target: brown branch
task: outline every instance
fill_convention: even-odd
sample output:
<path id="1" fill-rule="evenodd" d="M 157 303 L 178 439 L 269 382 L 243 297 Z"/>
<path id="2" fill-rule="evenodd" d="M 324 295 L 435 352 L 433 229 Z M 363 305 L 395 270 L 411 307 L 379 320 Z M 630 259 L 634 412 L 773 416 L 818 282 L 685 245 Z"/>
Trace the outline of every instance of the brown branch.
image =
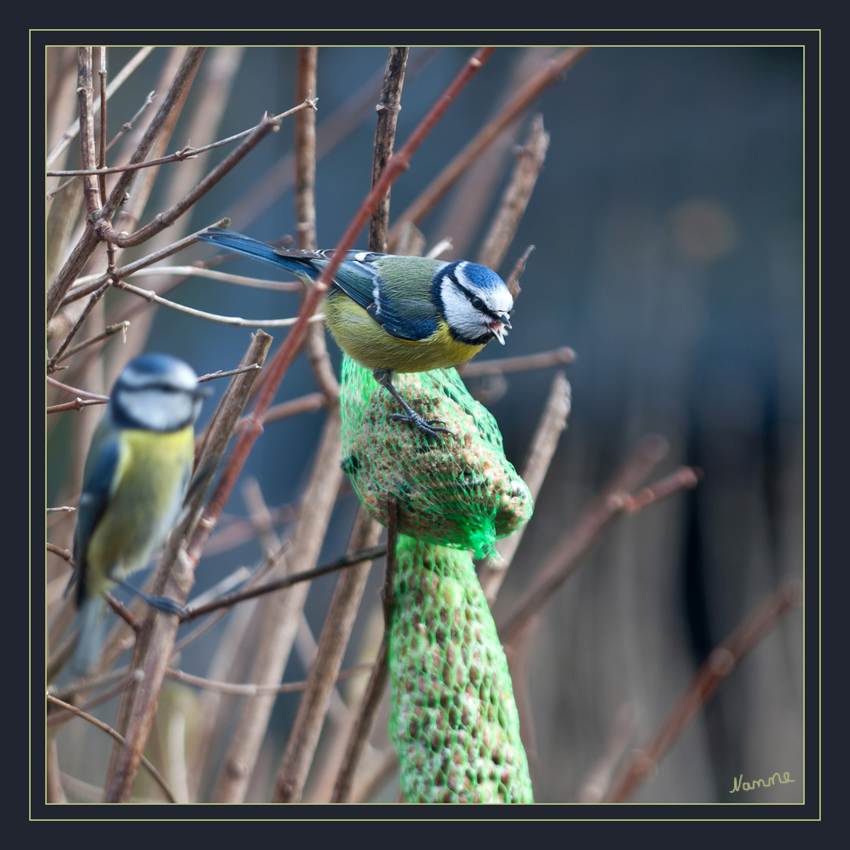
<path id="1" fill-rule="evenodd" d="M 604 750 L 589 772 L 580 788 L 577 802 L 587 804 L 600 802 L 609 789 L 612 777 L 634 731 L 636 718 L 635 707 L 627 702 L 619 709 Z"/>
<path id="2" fill-rule="evenodd" d="M 571 407 L 571 390 L 564 373 L 558 372 L 553 381 L 549 396 L 533 439 L 521 476 L 529 489 L 532 499 L 536 500 L 562 432 L 566 426 Z M 489 558 L 479 569 L 479 579 L 487 601 L 492 606 L 524 534 L 524 528 L 497 543 L 498 559 Z"/>
<path id="3" fill-rule="evenodd" d="M 300 503 L 298 519 L 292 537 L 292 545 L 282 569 L 290 572 L 296 565 L 309 569 L 316 564 L 334 505 L 342 474 L 339 464 L 341 451 L 340 414 L 337 407 L 327 416 L 308 484 Z M 259 684 L 276 684 L 280 682 L 287 664 L 310 583 L 302 582 L 268 599 L 259 639 L 255 645 L 250 680 Z M 274 702 L 274 695 L 260 695 L 244 703 L 237 728 L 224 760 L 213 794 L 215 802 L 243 802 L 266 733 Z"/>
<path id="4" fill-rule="evenodd" d="M 143 47 L 138 52 L 122 69 L 107 88 L 106 94 L 107 100 L 112 96 L 129 76 L 153 50 L 153 47 Z M 75 122 L 63 135 L 50 152 L 46 159 L 47 167 L 56 160 L 67 147 L 70 142 L 79 131 L 79 122 Z"/>
<path id="5" fill-rule="evenodd" d="M 110 282 L 113 278 L 122 279 L 128 278 L 136 272 L 180 251 L 184 248 L 198 241 L 197 234 L 208 228 L 200 230 L 125 266 L 116 268 L 113 272 L 107 272 L 84 284 L 75 286 L 71 289 L 62 302 L 63 307 L 95 291 L 103 285 Z M 229 219 L 224 218 L 212 225 L 221 227 L 229 225 Z"/>
<path id="6" fill-rule="evenodd" d="M 531 583 L 499 631 L 503 644 L 509 644 L 550 599 L 552 594 L 578 567 L 585 556 L 618 519 L 631 509 L 644 506 L 633 502 L 628 490 L 638 485 L 661 458 L 659 450 L 664 445 L 651 438 L 644 440 L 637 450 L 597 498 L 587 507 L 539 569 Z M 669 495 L 683 488 L 695 486 L 697 478 L 693 472 L 685 473 L 683 469 L 677 475 L 675 488 L 664 484 L 663 495 Z M 628 489 L 623 484 L 632 485 Z M 650 504 L 652 499 L 643 503 Z"/>
<path id="7" fill-rule="evenodd" d="M 71 329 L 48 362 L 46 368 L 46 374 L 52 374 L 56 369 L 56 365 L 62 360 L 66 350 L 86 320 L 109 286 L 109 280 L 99 287 L 92 295 L 85 307 Z"/>
<path id="8" fill-rule="evenodd" d="M 553 351 L 516 357 L 482 361 L 474 360 L 465 365 L 462 374 L 464 378 L 478 377 L 533 370 L 546 368 L 558 365 L 569 364 L 575 361 L 576 357 L 574 350 L 568 347 L 562 347 Z"/>
<path id="9" fill-rule="evenodd" d="M 330 802 L 339 803 L 348 802 L 359 763 L 370 738 L 381 701 L 389 679 L 388 657 L 389 645 L 389 633 L 392 615 L 395 574 L 397 570 L 398 504 L 394 496 L 389 496 L 387 506 L 387 558 L 385 582 L 382 597 L 384 612 L 384 632 L 379 650 L 368 685 L 362 699 L 349 739 Z"/>
<path id="10" fill-rule="evenodd" d="M 264 424 L 304 413 L 314 412 L 327 406 L 327 397 L 322 393 L 313 393 L 281 403 L 270 408 L 263 419 Z"/>
<path id="11" fill-rule="evenodd" d="M 394 226 L 390 235 L 390 243 L 394 242 L 405 222 L 420 223 L 436 206 L 445 195 L 466 172 L 474 161 L 553 84 L 559 81 L 570 68 L 592 48 L 585 46 L 579 46 L 567 49 L 550 61 L 545 68 L 522 87 L 506 105 L 444 169 L 426 190 L 403 214 Z"/>
<path id="12" fill-rule="evenodd" d="M 290 694 L 305 691 L 309 685 L 309 680 L 298 681 L 275 685 L 238 684 L 227 682 L 216 681 L 186 673 L 180 670 L 169 668 L 166 672 L 166 677 L 197 688 L 204 689 L 227 695 L 246 696 L 255 696 L 261 694 Z M 363 662 L 345 670 L 340 670 L 334 680 L 334 684 L 370 670 L 372 666 L 372 662 Z"/>
<path id="13" fill-rule="evenodd" d="M 268 135 L 278 130 L 284 117 L 296 110 L 289 111 L 273 117 L 265 116 L 259 125 L 250 131 L 244 142 L 182 198 L 170 208 L 158 214 L 153 221 L 131 234 L 119 233 L 102 221 L 98 226 L 98 234 L 104 240 L 122 247 L 132 247 L 140 244 L 165 229 L 189 210 L 202 197 L 207 193 Z M 302 104 L 295 109 L 313 108 L 315 104 L 311 101 Z"/>
<path id="14" fill-rule="evenodd" d="M 188 606 L 180 622 L 188 622 L 222 608 L 227 608 L 249 599 L 255 598 L 336 572 L 371 561 L 385 554 L 387 548 L 382 545 L 374 545 L 341 557 L 332 562 L 312 569 L 290 574 L 281 578 L 223 596 L 197 607 Z"/>
<path id="15" fill-rule="evenodd" d="M 82 390 L 62 383 L 55 379 L 48 376 L 45 380 L 49 384 L 65 392 L 71 393 L 79 397 L 94 400 L 100 403 L 104 403 L 109 401 L 109 397 L 99 394 Z"/>
<path id="16" fill-rule="evenodd" d="M 46 545 L 46 551 L 50 552 L 57 555 L 65 560 L 70 562 L 72 558 L 70 550 L 64 549 L 54 545 L 48 542 Z"/>
<path id="17" fill-rule="evenodd" d="M 380 100 L 377 106 L 378 113 L 375 136 L 372 171 L 372 186 L 378 180 L 393 152 L 397 122 L 406 66 L 409 54 L 409 47 L 389 47 Z M 369 243 L 369 250 L 385 254 L 387 250 L 389 227 L 390 190 L 389 189 L 379 203 L 370 220 Z"/>
<path id="18" fill-rule="evenodd" d="M 281 803 L 300 802 L 309 769 L 311 765 L 351 633 L 372 564 L 371 560 L 359 564 L 358 568 L 344 571 L 338 579 L 319 640 L 316 655 L 311 666 L 307 689 L 301 700 L 296 718 L 290 731 L 286 749 L 280 764 L 271 801 Z M 349 551 L 352 555 L 365 548 L 374 546 L 382 529 L 361 507 L 349 543 Z"/>
<path id="19" fill-rule="evenodd" d="M 47 701 L 86 720 L 93 725 L 105 732 L 122 745 L 126 743 L 125 739 L 114 729 L 96 718 L 75 707 L 48 694 L 46 697 Z M 139 763 L 145 767 L 164 792 L 170 803 L 177 803 L 165 780 L 152 764 L 142 755 Z"/>
<path id="20" fill-rule="evenodd" d="M 102 231 L 123 200 L 133 176 L 133 172 L 126 172 L 120 176 L 108 199 L 98 213 L 98 224 L 90 217 L 82 237 L 49 288 L 46 297 L 46 319 L 48 323 L 53 318 L 69 289 L 103 236 Z M 143 161 L 172 112 L 182 101 L 185 89 L 189 85 L 202 58 L 205 48 L 196 47 L 189 50 L 163 102 L 130 159 L 131 163 Z M 84 158 L 84 166 L 89 167 L 94 163 Z M 83 180 L 93 180 L 91 176 Z"/>
<path id="21" fill-rule="evenodd" d="M 96 161 L 93 110 L 92 48 L 83 46 L 78 49 L 78 81 L 77 90 L 79 111 L 81 158 L 85 168 L 94 169 Z M 102 202 L 98 181 L 90 175 L 83 179 L 84 198 L 89 216 L 96 214 L 100 209 Z"/>
<path id="22" fill-rule="evenodd" d="M 502 262 L 529 201 L 544 161 L 549 142 L 549 134 L 544 131 L 542 116 L 537 115 L 533 120 L 524 146 L 517 150 L 517 159 L 511 179 L 503 194 L 502 202 L 479 253 L 478 262 L 496 271 Z"/>
<path id="23" fill-rule="evenodd" d="M 300 249 L 313 250 L 317 248 L 316 231 L 315 179 L 316 175 L 316 115 L 314 111 L 300 113 L 295 120 L 295 198 L 297 230 L 297 244 Z M 324 327 L 316 323 L 307 330 L 307 342 L 310 364 L 318 385 L 325 397 L 328 406 L 333 407 L 338 404 L 340 387 L 331 365 L 327 349 Z M 298 68 L 296 94 L 296 99 L 309 98 L 317 89 L 317 46 L 298 47 Z"/>
<path id="24" fill-rule="evenodd" d="M 708 657 L 699 669 L 691 683 L 642 749 L 636 753 L 619 775 L 605 802 L 617 803 L 628 800 L 651 772 L 655 772 L 660 761 L 723 681 L 728 677 L 740 662 L 782 619 L 787 613 L 801 604 L 803 593 L 802 581 L 792 580 L 784 583 L 737 627 Z"/>
<path id="25" fill-rule="evenodd" d="M 71 402 L 50 406 L 45 409 L 45 414 L 51 414 L 74 410 L 80 411 L 87 406 L 104 404 L 108 402 L 108 398 L 98 399 L 89 399 L 85 400 L 79 398 Z"/>

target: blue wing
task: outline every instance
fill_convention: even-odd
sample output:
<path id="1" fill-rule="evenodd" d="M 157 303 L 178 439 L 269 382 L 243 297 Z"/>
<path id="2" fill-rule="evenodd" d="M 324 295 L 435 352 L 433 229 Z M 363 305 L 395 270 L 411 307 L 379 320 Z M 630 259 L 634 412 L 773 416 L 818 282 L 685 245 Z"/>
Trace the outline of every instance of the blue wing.
<path id="1" fill-rule="evenodd" d="M 120 450 L 118 438 L 114 437 L 99 445 L 96 435 L 86 465 L 83 488 L 78 508 L 78 514 L 73 546 L 75 570 L 70 583 L 77 582 L 77 606 L 81 605 L 86 597 L 86 586 L 87 552 L 90 539 L 107 506 L 113 479 L 119 462 Z"/>
<path id="2" fill-rule="evenodd" d="M 336 287 L 360 306 L 391 335 L 403 339 L 419 341 L 434 335 L 438 325 L 437 311 L 430 297 L 431 275 L 445 263 L 421 258 L 401 257 L 372 252 L 349 251 L 338 269 L 333 282 Z M 220 228 L 209 228 L 198 235 L 199 239 L 269 263 L 288 270 L 303 280 L 316 280 L 333 255 L 333 251 L 322 250 L 310 251 L 273 247 L 247 236 Z M 415 286 L 409 286 L 409 278 L 426 275 L 426 279 Z"/>

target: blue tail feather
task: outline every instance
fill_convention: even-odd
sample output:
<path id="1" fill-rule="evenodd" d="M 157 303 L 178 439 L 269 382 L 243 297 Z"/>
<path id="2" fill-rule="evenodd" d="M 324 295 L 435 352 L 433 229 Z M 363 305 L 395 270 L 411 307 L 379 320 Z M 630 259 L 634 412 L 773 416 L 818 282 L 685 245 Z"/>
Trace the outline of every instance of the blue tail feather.
<path id="1" fill-rule="evenodd" d="M 81 677 L 91 672 L 102 650 L 107 634 L 107 623 L 108 605 L 102 595 L 98 594 L 85 600 L 77 616 L 80 624 L 76 648 L 70 662 L 70 668 L 74 675 Z"/>
<path id="2" fill-rule="evenodd" d="M 274 247 L 247 236 L 221 228 L 212 227 L 198 234 L 198 239 L 269 263 L 287 270 L 299 277 L 314 280 L 318 277 L 320 270 L 312 265 L 309 261 L 283 256 L 275 252 Z"/>

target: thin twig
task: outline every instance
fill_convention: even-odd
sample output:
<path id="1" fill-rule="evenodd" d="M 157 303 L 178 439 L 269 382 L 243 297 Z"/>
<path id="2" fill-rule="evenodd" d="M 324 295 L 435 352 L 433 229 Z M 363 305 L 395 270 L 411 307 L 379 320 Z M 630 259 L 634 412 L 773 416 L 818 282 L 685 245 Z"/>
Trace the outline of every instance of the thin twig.
<path id="1" fill-rule="evenodd" d="M 169 668 L 166 672 L 166 677 L 191 686 L 228 695 L 247 696 L 256 696 L 262 694 L 288 694 L 301 692 L 307 689 L 309 680 L 273 685 L 239 684 L 227 682 L 216 681 L 186 673 L 180 670 Z M 334 678 L 334 682 L 342 681 L 370 670 L 373 666 L 371 662 L 363 662 L 345 670 L 341 670 Z"/>
<path id="2" fill-rule="evenodd" d="M 359 763 L 370 738 L 380 704 L 389 679 L 388 657 L 389 645 L 389 632 L 391 623 L 394 594 L 393 584 L 397 568 L 398 506 L 396 498 L 390 495 L 387 506 L 387 554 L 386 575 L 382 597 L 384 613 L 384 633 L 370 679 L 362 699 L 337 778 L 331 801 L 337 803 L 348 802 Z"/>
<path id="3" fill-rule="evenodd" d="M 462 374 L 464 378 L 480 377 L 547 368 L 553 366 L 574 363 L 576 356 L 574 350 L 568 347 L 562 347 L 553 351 L 496 360 L 472 361 L 465 365 Z"/>
<path id="4" fill-rule="evenodd" d="M 609 789 L 612 777 L 634 731 L 636 719 L 636 713 L 633 705 L 625 703 L 618 712 L 603 752 L 590 770 L 579 790 L 577 801 L 586 804 L 597 803 L 601 801 Z"/>
<path id="5" fill-rule="evenodd" d="M 445 195 L 466 172 L 474 161 L 512 124 L 552 85 L 560 80 L 569 69 L 592 48 L 585 46 L 568 48 L 550 61 L 542 71 L 536 75 L 518 91 L 499 114 L 483 128 L 478 134 L 444 169 L 420 197 L 403 213 L 394 226 L 390 235 L 391 244 L 395 241 L 403 225 L 408 221 L 418 224 L 431 212 Z"/>
<path id="6" fill-rule="evenodd" d="M 233 326 L 246 327 L 264 327 L 268 328 L 281 327 L 291 327 L 298 321 L 297 317 L 282 319 L 246 319 L 238 317 L 226 316 L 211 313 L 175 303 L 160 296 L 152 290 L 145 290 L 122 281 L 116 281 L 115 287 L 139 296 L 149 301 L 179 312 L 209 321 Z M 322 322 L 324 318 L 323 314 L 315 314 L 307 321 L 314 322 Z"/>
<path id="7" fill-rule="evenodd" d="M 64 549 L 48 542 L 46 545 L 46 551 L 50 552 L 57 555 L 70 563 L 72 557 L 70 550 Z"/>
<path id="8" fill-rule="evenodd" d="M 636 474 L 646 475 L 660 459 L 654 440 L 643 443 L 599 496 L 586 508 L 537 572 L 535 577 L 499 631 L 503 644 L 509 644 L 548 601 L 552 594 L 577 568 L 585 556 L 610 527 L 626 512 L 655 500 L 650 500 L 636 506 L 623 483 L 637 486 L 643 478 L 635 480 Z M 680 470 L 676 475 L 675 487 L 664 486 L 664 496 L 696 485 L 697 477 L 693 470 Z"/>
<path id="9" fill-rule="evenodd" d="M 294 565 L 311 568 L 317 561 L 335 502 L 342 473 L 338 463 L 341 453 L 340 417 L 338 408 L 330 411 L 325 423 L 318 451 L 300 507 L 298 521 L 292 534 L 290 551 L 283 566 L 290 571 Z M 268 600 L 260 637 L 255 648 L 250 680 L 262 684 L 276 684 L 281 681 L 292 647 L 298 622 L 310 587 L 310 582 L 301 582 Z M 260 695 L 244 703 L 237 728 L 217 780 L 213 796 L 215 802 L 240 802 L 244 799 L 268 725 L 275 699 L 273 695 Z"/>
<path id="10" fill-rule="evenodd" d="M 46 296 L 46 323 L 52 320 L 69 289 L 99 243 L 104 237 L 100 230 L 110 219 L 123 201 L 133 177 L 133 172 L 125 172 L 120 176 L 109 197 L 98 212 L 99 224 L 89 220 L 82 236 L 48 290 Z M 130 163 L 144 161 L 162 128 L 175 108 L 182 102 L 184 91 L 190 83 L 203 56 L 205 48 L 196 47 L 188 50 L 169 91 L 130 159 Z M 84 159 L 84 165 L 90 168 L 91 162 Z M 93 179 L 84 176 L 84 181 Z M 246 140 L 245 145 L 251 140 Z"/>
<path id="11" fill-rule="evenodd" d="M 549 396 L 532 442 L 521 476 L 529 489 L 532 499 L 536 500 L 570 412 L 571 406 L 571 390 L 564 373 L 558 372 L 553 381 Z M 488 602 L 492 606 L 510 565 L 522 539 L 524 528 L 497 543 L 498 558 L 490 558 L 479 568 L 479 580 Z"/>
<path id="12" fill-rule="evenodd" d="M 282 292 L 289 292 L 300 291 L 303 287 L 302 283 L 295 281 L 282 281 L 250 277 L 223 272 L 197 265 L 182 265 L 178 266 L 160 266 L 141 270 L 132 275 L 132 279 L 149 276 L 167 276 L 200 277 L 220 281 L 229 284 Z"/>
<path id="13" fill-rule="evenodd" d="M 82 711 L 87 712 L 107 702 L 122 691 L 132 683 L 140 681 L 143 676 L 143 671 L 137 669 L 130 672 L 125 671 L 118 681 L 95 697 L 78 707 Z M 46 721 L 46 727 L 61 725 L 71 719 L 74 715 L 68 712 L 59 714 L 49 714 Z M 72 687 L 67 689 L 71 695 L 94 686 L 84 680 L 77 683 L 73 683 Z M 57 698 L 61 698 L 61 694 L 54 694 Z"/>
<path id="14" fill-rule="evenodd" d="M 635 753 L 618 777 L 605 802 L 624 802 L 629 799 L 650 773 L 656 772 L 660 761 L 723 681 L 728 677 L 740 662 L 788 613 L 802 603 L 803 587 L 799 579 L 785 582 L 753 612 L 712 652 L 701 666 L 689 686 L 661 723 L 643 748 Z"/>
<path id="15" fill-rule="evenodd" d="M 343 659 L 372 564 L 371 560 L 360 564 L 356 569 L 344 571 L 338 579 L 319 640 L 316 655 L 311 667 L 307 690 L 301 700 L 296 718 L 290 731 L 286 749 L 279 768 L 271 802 L 283 803 L 300 802 L 308 771 L 312 762 Z M 382 528 L 361 508 L 349 544 L 349 552 L 353 554 L 364 548 L 374 546 Z"/>
<path id="16" fill-rule="evenodd" d="M 92 337 L 77 344 L 66 351 L 59 356 L 59 352 L 48 362 L 47 369 L 48 374 L 56 370 L 58 363 L 68 359 L 86 348 L 92 345 L 105 340 L 118 333 L 123 333 L 126 341 L 126 332 L 130 325 L 130 321 L 125 321 L 120 323 L 107 326 L 104 330 Z"/>
<path id="17" fill-rule="evenodd" d="M 45 380 L 49 384 L 61 390 L 75 395 L 81 398 L 93 400 L 103 403 L 109 401 L 109 397 L 99 394 L 86 391 L 64 384 L 53 378 L 47 376 Z"/>
<path id="18" fill-rule="evenodd" d="M 167 257 L 179 252 L 184 248 L 198 241 L 197 234 L 207 229 L 206 227 L 175 242 L 122 267 L 116 268 L 114 271 L 90 276 L 80 277 L 65 297 L 61 306 L 64 306 L 95 291 L 102 285 L 111 281 L 113 277 L 126 280 L 131 277 L 137 272 Z M 230 219 L 224 218 L 209 226 L 228 226 Z M 155 269 L 148 272 L 155 273 Z"/>
<path id="19" fill-rule="evenodd" d="M 531 196 L 544 161 L 549 142 L 549 135 L 544 131 L 542 116 L 537 115 L 533 120 L 524 146 L 517 151 L 517 159 L 512 176 L 504 192 L 499 209 L 484 240 L 478 256 L 478 262 L 495 270 L 499 268 L 512 241 Z"/>
<path id="20" fill-rule="evenodd" d="M 106 95 L 107 100 L 112 96 L 129 76 L 155 48 L 148 46 L 140 49 L 114 78 L 107 88 Z M 46 158 L 47 168 L 58 158 L 79 131 L 79 122 L 74 122 L 55 145 Z"/>
<path id="21" fill-rule="evenodd" d="M 198 383 L 206 382 L 225 377 L 229 377 L 251 371 L 259 371 L 261 368 L 260 364 L 254 363 L 243 367 L 239 367 L 235 369 L 223 371 L 219 370 L 202 376 L 197 379 Z"/>
<path id="22" fill-rule="evenodd" d="M 48 694 L 46 697 L 47 701 L 86 720 L 109 735 L 122 745 L 126 743 L 125 739 L 113 728 L 83 711 Z M 146 768 L 152 777 L 162 789 L 171 804 L 176 802 L 174 796 L 165 780 L 152 764 L 142 755 L 139 763 Z"/>
<path id="23" fill-rule="evenodd" d="M 191 209 L 198 200 L 206 194 L 267 135 L 278 130 L 284 118 L 289 116 L 301 109 L 315 108 L 315 100 L 309 100 L 292 109 L 272 117 L 264 116 L 262 122 L 247 133 L 244 142 L 185 195 L 168 209 L 160 213 L 148 224 L 131 234 L 119 233 L 102 221 L 97 227 L 98 234 L 104 241 L 111 242 L 121 247 L 132 247 L 140 244 L 163 230 Z"/>
<path id="24" fill-rule="evenodd" d="M 189 606 L 181 618 L 181 622 L 188 622 L 222 608 L 227 608 L 246 600 L 258 597 L 336 572 L 371 561 L 385 554 L 387 548 L 383 545 L 375 545 L 341 557 L 330 563 L 307 570 L 291 574 L 257 586 L 228 594 L 197 607 Z"/>
<path id="25" fill-rule="evenodd" d="M 297 244 L 300 249 L 313 250 L 317 248 L 316 235 L 316 201 L 315 194 L 316 172 L 316 115 L 314 111 L 300 113 L 295 119 L 295 199 L 297 230 Z M 314 324 L 307 331 L 307 347 L 312 371 L 329 407 L 337 406 L 340 389 L 328 355 L 324 328 Z M 298 68 L 296 88 L 296 98 L 308 98 L 317 89 L 317 46 L 298 47 Z"/>
<path id="26" fill-rule="evenodd" d="M 85 399 L 78 398 L 74 401 L 51 406 L 48 406 L 45 410 L 45 414 L 51 414 L 74 410 L 78 411 L 88 406 L 104 404 L 108 402 L 108 398 L 104 397 L 99 399 Z"/>
<path id="27" fill-rule="evenodd" d="M 377 106 L 378 114 L 376 126 L 372 171 L 372 185 L 377 181 L 392 155 L 395 141 L 395 136 L 405 71 L 409 54 L 409 47 L 389 47 L 387 60 L 380 100 Z M 378 205 L 370 220 L 369 250 L 381 253 L 387 252 L 390 197 L 389 189 Z"/>

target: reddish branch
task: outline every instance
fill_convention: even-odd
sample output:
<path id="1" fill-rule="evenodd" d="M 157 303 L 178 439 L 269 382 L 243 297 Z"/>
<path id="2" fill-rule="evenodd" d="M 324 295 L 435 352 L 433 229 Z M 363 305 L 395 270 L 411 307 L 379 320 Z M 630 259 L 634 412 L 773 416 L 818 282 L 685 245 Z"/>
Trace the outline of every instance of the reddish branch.
<path id="1" fill-rule="evenodd" d="M 636 753 L 617 779 L 604 802 L 623 802 L 629 799 L 650 772 L 656 772 L 658 764 L 717 688 L 732 672 L 740 662 L 782 619 L 790 611 L 802 603 L 802 583 L 796 579 L 784 583 L 757 609 L 738 626 L 709 656 L 699 669 L 690 685 L 643 748 Z"/>

